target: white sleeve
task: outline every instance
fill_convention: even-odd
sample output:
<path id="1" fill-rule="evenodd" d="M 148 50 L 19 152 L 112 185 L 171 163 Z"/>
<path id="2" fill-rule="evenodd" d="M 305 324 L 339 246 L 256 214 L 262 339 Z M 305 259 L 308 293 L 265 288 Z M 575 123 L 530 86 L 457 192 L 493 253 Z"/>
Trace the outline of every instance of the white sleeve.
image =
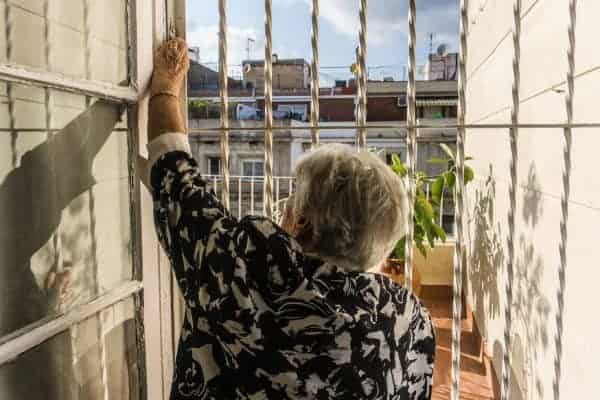
<path id="1" fill-rule="evenodd" d="M 149 157 L 146 163 L 145 160 L 138 158 L 138 169 L 143 182 L 150 189 L 150 175 L 152 167 L 159 158 L 165 154 L 174 151 L 182 151 L 191 154 L 191 150 L 187 134 L 181 133 L 164 133 L 154 139 L 148 143 L 147 148 Z"/>

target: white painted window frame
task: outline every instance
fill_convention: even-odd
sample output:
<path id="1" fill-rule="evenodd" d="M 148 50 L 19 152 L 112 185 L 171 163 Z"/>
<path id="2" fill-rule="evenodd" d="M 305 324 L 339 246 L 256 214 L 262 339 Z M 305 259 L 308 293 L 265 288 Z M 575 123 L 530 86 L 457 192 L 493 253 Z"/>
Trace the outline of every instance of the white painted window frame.
<path id="1" fill-rule="evenodd" d="M 126 0 L 128 14 L 129 66 L 130 86 L 122 86 L 84 79 L 74 78 L 22 65 L 0 64 L 0 81 L 40 86 L 108 100 L 128 106 L 131 135 L 128 141 L 130 180 L 130 196 L 133 278 L 90 302 L 76 307 L 62 314 L 36 322 L 0 339 L 0 366 L 35 348 L 46 341 L 123 300 L 133 298 L 136 305 L 137 337 L 140 371 L 140 399 L 168 400 L 172 373 L 175 345 L 174 336 L 175 326 L 173 316 L 177 310 L 172 301 L 173 283 L 170 266 L 157 241 L 153 225 L 152 200 L 146 189 L 142 190 L 136 172 L 137 153 L 145 154 L 148 103 L 147 88 L 151 78 L 153 50 L 167 35 L 168 12 L 172 9 L 181 12 L 179 8 L 185 1 L 163 0 Z"/>
<path id="2" fill-rule="evenodd" d="M 241 175 L 244 176 L 252 177 L 257 178 L 264 176 L 264 159 L 252 158 L 242 158 L 240 161 L 240 167 Z M 253 165 L 253 169 L 252 167 L 253 172 L 252 175 L 246 175 L 244 169 L 244 164 L 246 163 L 252 163 Z M 255 171 L 254 171 L 256 163 L 262 163 L 263 165 L 263 173 L 258 175 L 254 175 Z"/>

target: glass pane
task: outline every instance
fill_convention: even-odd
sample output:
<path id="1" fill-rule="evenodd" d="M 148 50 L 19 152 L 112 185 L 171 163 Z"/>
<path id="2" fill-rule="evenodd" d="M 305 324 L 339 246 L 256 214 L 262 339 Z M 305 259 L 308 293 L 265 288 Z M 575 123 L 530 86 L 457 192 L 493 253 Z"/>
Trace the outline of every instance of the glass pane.
<path id="1" fill-rule="evenodd" d="M 87 99 L 83 96 L 35 87 L 0 84 L 0 222 L 0 337 L 28 324 L 86 302 L 132 277 L 132 268 L 128 179 L 127 122 L 117 122 L 120 114 L 117 106 L 106 102 Z"/>
<path id="2" fill-rule="evenodd" d="M 48 0 L 48 8 L 44 7 L 45 2 L 38 0 L 0 0 L 0 62 L 23 65 L 79 78 L 84 78 L 118 84 L 125 84 L 128 77 L 127 36 L 127 0 Z"/>
<path id="3" fill-rule="evenodd" d="M 29 351 L 10 363 L 0 366 L 0 391 L 3 399 L 58 400 L 132 399 L 138 398 L 139 379 L 138 374 L 138 365 L 141 357 L 137 351 L 133 299 L 128 299 L 108 309 Z"/>
<path id="4" fill-rule="evenodd" d="M 243 175 L 246 176 L 253 176 L 253 166 L 252 162 L 246 161 L 244 161 L 243 164 Z"/>
<path id="5" fill-rule="evenodd" d="M 254 165 L 254 175 L 257 176 L 261 176 L 263 175 L 264 167 L 264 163 L 261 161 L 257 161 Z"/>

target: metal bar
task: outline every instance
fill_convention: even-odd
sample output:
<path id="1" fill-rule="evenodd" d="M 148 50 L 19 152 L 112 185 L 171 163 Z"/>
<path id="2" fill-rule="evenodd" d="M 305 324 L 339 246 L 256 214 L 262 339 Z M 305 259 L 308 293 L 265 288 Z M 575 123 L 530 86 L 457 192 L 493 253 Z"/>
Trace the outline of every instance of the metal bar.
<path id="1" fill-rule="evenodd" d="M 254 185 L 254 177 L 251 177 L 250 183 L 251 195 L 250 199 L 251 207 L 251 215 L 254 215 L 255 213 L 255 207 L 254 194 L 255 190 Z"/>
<path id="2" fill-rule="evenodd" d="M 222 202 L 225 208 L 229 208 L 230 204 L 229 193 L 230 193 L 229 180 L 229 132 L 227 129 L 229 126 L 229 111 L 228 88 L 228 76 L 227 71 L 228 67 L 227 58 L 227 17 L 226 0 L 219 0 L 219 82 L 220 104 L 220 118 L 221 138 L 220 142 L 221 158 L 221 169 L 223 178 L 222 187 Z"/>
<path id="3" fill-rule="evenodd" d="M 318 128 L 320 116 L 319 101 L 319 50 L 318 46 L 319 34 L 319 24 L 318 20 L 319 16 L 319 0 L 312 0 L 312 23 L 311 40 L 312 50 L 311 73 L 311 124 L 314 128 L 311 129 L 311 145 L 314 150 L 319 144 L 319 130 Z"/>
<path id="4" fill-rule="evenodd" d="M 414 206 L 416 189 L 415 185 L 416 169 L 416 130 L 412 127 L 407 130 L 407 172 L 406 181 L 408 206 L 408 219 L 405 246 L 405 277 L 406 287 L 412 291 L 412 271 L 414 259 L 413 248 L 414 240 Z M 416 79 L 415 75 L 416 61 L 416 0 L 408 0 L 408 24 L 409 28 L 408 43 L 408 75 L 407 90 L 408 94 L 407 99 L 407 124 L 413 126 L 416 122 Z"/>
<path id="5" fill-rule="evenodd" d="M 45 319 L 22 329 L 0 340 L 0 366 L 15 359 L 20 355 L 75 325 L 92 316 L 104 309 L 138 292 L 142 289 L 142 283 L 138 281 L 128 281 L 89 303 L 77 306 L 63 314 L 53 319 Z"/>
<path id="6" fill-rule="evenodd" d="M 275 202 L 276 213 L 279 214 L 279 210 L 280 190 L 280 177 L 275 177 Z"/>
<path id="7" fill-rule="evenodd" d="M 512 312 L 513 283 L 515 259 L 516 255 L 515 250 L 516 227 L 515 220 L 518 184 L 518 141 L 519 129 L 513 126 L 518 124 L 520 107 L 520 65 L 521 31 L 521 0 L 514 0 L 513 9 L 513 30 L 512 34 L 513 48 L 513 73 L 511 119 L 513 127 L 509 130 L 511 154 L 510 162 L 509 205 L 508 220 L 507 253 L 505 292 L 504 325 L 504 344 L 501 385 L 501 400 L 508 400 L 510 395 L 510 379 Z"/>
<path id="8" fill-rule="evenodd" d="M 265 110 L 264 114 L 265 124 L 264 140 L 265 154 L 265 180 L 263 190 L 263 205 L 264 213 L 267 218 L 271 218 L 273 211 L 273 122 L 272 85 L 272 66 L 273 62 L 272 55 L 272 0 L 265 0 L 265 43 L 264 82 Z"/>
<path id="9" fill-rule="evenodd" d="M 452 357 L 451 380 L 451 400 L 460 400 L 460 381 L 461 335 L 462 303 L 462 276 L 466 260 L 463 253 L 464 245 L 463 223 L 464 209 L 463 197 L 464 193 L 464 165 L 465 157 L 464 150 L 465 128 L 460 128 L 457 133 L 456 156 L 456 201 L 455 216 L 456 236 L 455 255 L 453 277 L 453 310 L 452 333 Z M 466 93 L 467 77 L 466 68 L 467 56 L 468 0 L 460 0 L 460 41 L 458 87 L 459 104 L 457 117 L 459 125 L 464 125 L 466 117 Z"/>
<path id="10" fill-rule="evenodd" d="M 242 219 L 242 202 L 243 198 L 242 193 L 242 181 L 241 177 L 238 177 L 238 218 Z"/>
<path id="11" fill-rule="evenodd" d="M 314 127 L 309 125 L 305 126 L 286 126 L 272 127 L 271 131 L 306 131 L 311 129 L 328 130 L 352 130 L 360 128 L 369 129 L 396 130 L 406 130 L 412 128 L 417 130 L 441 128 L 450 129 L 509 129 L 514 127 L 522 129 L 561 129 L 570 128 L 575 129 L 596 128 L 600 128 L 600 122 L 594 122 L 592 123 L 523 123 L 516 125 L 506 124 L 436 124 L 418 123 L 414 125 L 407 125 L 403 123 L 393 124 L 368 124 L 363 126 L 355 125 L 327 125 Z M 265 127 L 234 127 L 227 130 L 232 131 L 260 132 L 265 130 Z M 219 128 L 191 128 L 190 133 L 197 133 L 214 132 L 219 130 Z"/>
<path id="12" fill-rule="evenodd" d="M 357 146 L 360 148 L 366 148 L 367 138 L 367 130 L 365 127 L 367 124 L 367 69 L 366 62 L 367 44 L 366 40 L 367 32 L 367 0 L 359 0 L 359 20 L 360 24 L 359 31 L 358 66 L 358 93 L 357 124 Z"/>
<path id="13" fill-rule="evenodd" d="M 13 86 L 9 81 L 7 84 L 7 102 L 9 118 L 9 122 L 11 146 L 11 164 L 13 168 L 17 168 L 18 156 L 17 145 L 18 133 L 16 129 L 16 120 L 14 107 L 15 101 L 13 94 Z M 11 15 L 12 5 L 5 1 L 5 11 L 4 15 L 6 44 L 6 58 L 7 62 L 10 62 L 12 55 L 12 20 Z"/>
<path id="14" fill-rule="evenodd" d="M 567 254 L 568 234 L 569 205 L 570 199 L 571 175 L 572 128 L 564 128 L 563 171 L 563 189 L 561 197 L 561 213 L 559 251 L 560 263 L 558 270 L 559 285 L 557 295 L 557 307 L 553 388 L 554 400 L 560 400 L 560 387 L 562 372 L 562 343 L 564 312 L 564 302 L 566 287 Z M 567 93 L 565 102 L 568 125 L 572 123 L 574 114 L 575 80 L 576 27 L 577 17 L 577 0 L 569 0 L 569 20 L 568 33 L 569 45 L 568 50 Z"/>

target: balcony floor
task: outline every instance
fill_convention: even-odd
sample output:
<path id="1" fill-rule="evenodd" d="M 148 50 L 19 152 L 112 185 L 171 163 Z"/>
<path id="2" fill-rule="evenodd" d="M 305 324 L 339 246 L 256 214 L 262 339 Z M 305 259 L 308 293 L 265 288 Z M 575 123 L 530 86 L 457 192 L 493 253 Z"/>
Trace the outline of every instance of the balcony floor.
<path id="1" fill-rule="evenodd" d="M 500 399 L 499 390 L 489 358 L 483 353 L 483 348 L 470 313 L 467 313 L 467 317 L 462 319 L 461 352 L 460 398 L 466 400 L 477 400 Z M 451 291 L 444 288 L 424 288 L 422 295 L 422 300 L 430 312 L 435 326 L 437 342 L 434 376 L 434 386 L 432 400 L 450 399 L 451 377 L 451 368 L 452 304 Z"/>

